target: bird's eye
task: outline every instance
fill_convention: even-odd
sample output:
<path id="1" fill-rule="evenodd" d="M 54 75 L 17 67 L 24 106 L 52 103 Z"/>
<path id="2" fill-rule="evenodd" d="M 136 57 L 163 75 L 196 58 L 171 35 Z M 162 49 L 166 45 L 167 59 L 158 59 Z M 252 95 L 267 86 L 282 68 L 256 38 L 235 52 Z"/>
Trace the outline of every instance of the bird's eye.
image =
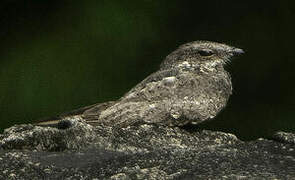
<path id="1" fill-rule="evenodd" d="M 202 49 L 204 50 L 199 50 L 199 54 L 202 56 L 209 56 L 213 55 L 213 51 L 208 49 Z"/>

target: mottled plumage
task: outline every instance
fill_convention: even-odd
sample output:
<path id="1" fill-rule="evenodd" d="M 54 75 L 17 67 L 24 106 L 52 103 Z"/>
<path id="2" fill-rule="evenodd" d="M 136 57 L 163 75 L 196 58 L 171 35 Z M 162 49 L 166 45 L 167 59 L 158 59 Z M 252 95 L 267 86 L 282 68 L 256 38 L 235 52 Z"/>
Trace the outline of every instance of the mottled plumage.
<path id="1" fill-rule="evenodd" d="M 196 124 L 215 117 L 226 105 L 228 99 L 232 92 L 232 86 L 230 76 L 225 70 L 223 66 L 229 61 L 232 56 L 243 53 L 241 49 L 235 48 L 224 44 L 206 41 L 194 41 L 181 46 L 166 57 L 163 61 L 158 71 L 149 76 L 133 88 L 117 101 L 99 104 L 83 110 L 80 115 L 85 119 L 87 123 L 94 125 L 98 124 L 102 124 L 110 126 L 127 126 L 139 122 L 154 123 L 172 126 L 181 126 L 190 123 Z"/>

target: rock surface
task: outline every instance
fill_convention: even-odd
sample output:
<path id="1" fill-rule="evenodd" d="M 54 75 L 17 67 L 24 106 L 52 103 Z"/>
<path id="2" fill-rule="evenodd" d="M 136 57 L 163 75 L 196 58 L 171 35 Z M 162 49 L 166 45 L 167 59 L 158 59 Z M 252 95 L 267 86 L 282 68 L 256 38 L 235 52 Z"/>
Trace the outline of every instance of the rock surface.
<path id="1" fill-rule="evenodd" d="M 189 132 L 184 129 L 176 127 L 170 127 L 148 124 L 138 124 L 119 129 L 115 128 L 98 126 L 94 127 L 86 124 L 80 118 L 71 118 L 64 123 L 68 125 L 61 128 L 43 127 L 31 125 L 17 125 L 5 130 L 0 136 L 0 179 L 205 179 L 289 179 L 295 179 L 295 139 L 294 134 L 280 132 L 274 135 L 274 140 L 259 139 L 255 141 L 245 142 L 238 139 L 233 134 L 204 130 Z"/>

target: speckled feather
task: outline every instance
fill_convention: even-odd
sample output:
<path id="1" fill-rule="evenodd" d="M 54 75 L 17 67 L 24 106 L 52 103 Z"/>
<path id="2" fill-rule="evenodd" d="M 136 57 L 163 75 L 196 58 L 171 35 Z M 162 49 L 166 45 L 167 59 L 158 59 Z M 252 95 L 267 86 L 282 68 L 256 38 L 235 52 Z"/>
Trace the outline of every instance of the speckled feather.
<path id="1" fill-rule="evenodd" d="M 105 125 L 118 126 L 124 126 L 133 124 L 138 122 L 162 124 L 172 126 L 181 126 L 190 123 L 196 124 L 215 117 L 225 106 L 231 94 L 232 90 L 231 80 L 229 74 L 224 70 L 223 66 L 233 55 L 242 53 L 241 49 L 236 48 L 223 44 L 205 41 L 195 41 L 181 46 L 166 57 L 162 63 L 159 70 L 148 77 L 132 89 L 116 102 L 112 104 L 107 108 L 102 111 L 95 111 L 93 108 L 84 112 L 83 117 L 89 122 L 93 124 L 97 123 L 101 123 Z"/>

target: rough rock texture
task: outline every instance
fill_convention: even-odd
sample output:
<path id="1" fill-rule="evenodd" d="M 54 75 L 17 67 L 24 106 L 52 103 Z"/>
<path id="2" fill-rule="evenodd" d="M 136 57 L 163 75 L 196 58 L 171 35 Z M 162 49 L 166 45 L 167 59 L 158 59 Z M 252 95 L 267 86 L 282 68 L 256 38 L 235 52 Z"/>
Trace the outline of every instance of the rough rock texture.
<path id="1" fill-rule="evenodd" d="M 291 133 L 282 132 L 278 132 L 274 134 L 273 137 L 274 140 L 284 143 L 289 143 L 295 145 L 295 134 Z"/>
<path id="2" fill-rule="evenodd" d="M 124 128 L 96 127 L 85 124 L 79 117 L 67 120 L 68 125 L 62 129 L 36 126 L 32 125 L 17 125 L 5 130 L 0 137 L 0 179 L 210 179 L 263 179 L 295 179 L 295 155 L 294 134 L 281 132 L 275 135 L 279 142 L 273 140 L 259 139 L 255 141 L 247 142 L 240 141 L 233 134 L 204 130 L 189 132 L 184 129 L 176 127 L 170 127 L 148 124 L 138 124 Z"/>

